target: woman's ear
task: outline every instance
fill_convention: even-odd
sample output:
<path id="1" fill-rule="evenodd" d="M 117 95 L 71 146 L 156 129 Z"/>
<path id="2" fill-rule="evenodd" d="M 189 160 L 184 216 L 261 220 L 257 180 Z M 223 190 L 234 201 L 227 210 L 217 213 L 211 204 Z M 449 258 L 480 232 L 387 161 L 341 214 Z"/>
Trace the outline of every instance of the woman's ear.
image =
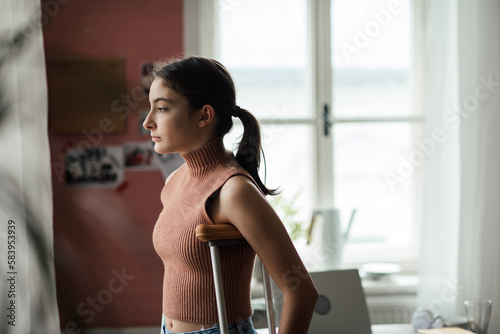
<path id="1" fill-rule="evenodd" d="M 214 108 L 210 105 L 205 105 L 201 108 L 200 113 L 199 126 L 201 127 L 205 127 L 215 122 L 215 112 Z"/>

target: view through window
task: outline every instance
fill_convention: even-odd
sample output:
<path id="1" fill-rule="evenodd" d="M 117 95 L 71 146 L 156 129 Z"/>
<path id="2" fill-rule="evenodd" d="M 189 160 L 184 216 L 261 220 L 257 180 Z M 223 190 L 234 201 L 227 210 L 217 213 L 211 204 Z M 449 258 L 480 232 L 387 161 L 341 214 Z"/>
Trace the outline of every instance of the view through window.
<path id="1" fill-rule="evenodd" d="M 320 70 L 332 71 L 332 98 L 331 105 L 333 152 L 320 152 L 315 146 L 318 131 L 324 131 L 317 121 L 322 110 L 314 110 L 315 93 L 312 89 L 314 76 L 311 58 L 317 52 L 309 37 L 310 21 L 316 19 L 309 11 L 308 0 L 275 0 L 229 1 L 219 0 L 217 19 L 217 56 L 233 75 L 237 89 L 237 104 L 257 115 L 261 123 L 267 168 L 266 178 L 268 187 L 281 187 L 284 202 L 293 206 L 298 211 L 294 219 L 303 222 L 304 228 L 308 226 L 318 185 L 314 183 L 318 155 L 330 155 L 333 160 L 333 170 L 334 184 L 332 189 L 334 201 L 331 205 L 340 209 L 345 225 L 352 209 L 357 210 L 345 254 L 378 254 L 372 251 L 407 250 L 415 254 L 416 209 L 418 201 L 417 173 L 412 173 L 396 180 L 392 179 L 411 152 L 422 129 L 422 121 L 412 106 L 412 26 L 411 1 L 373 0 L 333 0 L 330 7 L 331 40 L 318 42 L 330 45 L 332 52 L 331 67 Z M 237 125 L 226 139 L 227 144 L 233 143 L 243 130 Z"/>

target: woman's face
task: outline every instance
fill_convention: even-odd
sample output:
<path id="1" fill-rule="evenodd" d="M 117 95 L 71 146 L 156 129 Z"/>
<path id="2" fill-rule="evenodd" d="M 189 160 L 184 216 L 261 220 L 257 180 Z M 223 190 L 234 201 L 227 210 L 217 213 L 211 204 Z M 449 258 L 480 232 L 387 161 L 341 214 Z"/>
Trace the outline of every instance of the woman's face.
<path id="1" fill-rule="evenodd" d="M 186 98 L 174 90 L 169 88 L 164 85 L 164 81 L 160 79 L 155 79 L 151 86 L 149 95 L 150 105 L 150 110 L 143 124 L 144 128 L 151 131 L 151 136 L 154 143 L 154 148 L 157 153 L 165 154 L 168 153 L 187 153 L 193 150 L 197 146 L 197 142 L 199 135 L 199 125 L 198 113 L 192 111 Z"/>

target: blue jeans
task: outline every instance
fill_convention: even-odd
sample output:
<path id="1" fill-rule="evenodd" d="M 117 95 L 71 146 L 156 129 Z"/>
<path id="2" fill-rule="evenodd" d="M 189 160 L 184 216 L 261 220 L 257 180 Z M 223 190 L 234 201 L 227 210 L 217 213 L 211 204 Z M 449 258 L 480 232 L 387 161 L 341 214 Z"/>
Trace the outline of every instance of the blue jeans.
<path id="1" fill-rule="evenodd" d="M 245 320 L 237 323 L 232 323 L 228 325 L 229 334 L 257 334 L 254 328 L 252 323 L 251 318 Z M 220 329 L 219 324 L 216 324 L 210 328 L 194 331 L 186 332 L 182 334 L 220 334 Z M 164 316 L 162 316 L 161 334 L 179 334 L 170 331 L 166 329 L 164 321 Z"/>

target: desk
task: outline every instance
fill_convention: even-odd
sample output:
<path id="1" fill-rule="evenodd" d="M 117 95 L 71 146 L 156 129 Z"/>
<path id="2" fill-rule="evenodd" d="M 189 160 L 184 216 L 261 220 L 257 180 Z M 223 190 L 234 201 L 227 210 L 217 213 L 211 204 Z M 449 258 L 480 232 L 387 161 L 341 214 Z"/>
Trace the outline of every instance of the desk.
<path id="1" fill-rule="evenodd" d="M 412 325 L 408 324 L 393 324 L 389 325 L 372 325 L 372 334 L 415 334 L 415 331 L 413 329 Z M 259 329 L 256 331 L 260 334 L 268 334 L 268 330 L 266 329 Z M 326 334 L 330 334 L 328 333 L 323 333 Z M 349 333 L 344 333 L 347 334 Z"/>
<path id="2" fill-rule="evenodd" d="M 393 324 L 389 325 L 372 325 L 372 333 L 375 334 L 415 334 L 415 332 L 412 325 L 410 324 Z"/>

